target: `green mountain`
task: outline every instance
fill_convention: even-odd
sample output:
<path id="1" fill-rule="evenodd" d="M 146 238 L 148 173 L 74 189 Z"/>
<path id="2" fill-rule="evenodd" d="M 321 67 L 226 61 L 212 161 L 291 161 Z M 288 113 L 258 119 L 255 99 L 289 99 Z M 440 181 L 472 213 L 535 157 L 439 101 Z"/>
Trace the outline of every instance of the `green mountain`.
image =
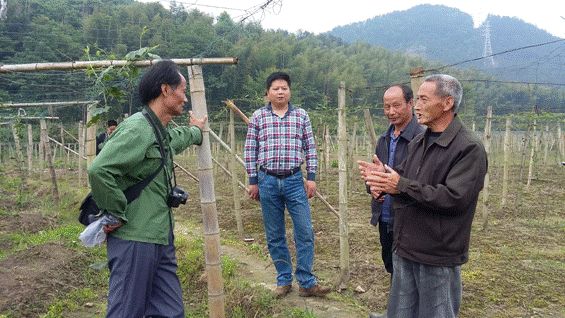
<path id="1" fill-rule="evenodd" d="M 329 34 L 339 37 L 348 43 L 363 42 L 446 64 L 452 64 L 482 57 L 485 49 L 485 23 L 478 28 L 474 28 L 471 16 L 454 8 L 438 5 L 420 5 L 404 11 L 398 11 L 376 17 L 360 22 L 334 28 Z M 462 63 L 460 67 L 473 68 L 493 74 L 500 79 L 531 82 L 547 82 L 564 83 L 565 42 L 554 43 L 493 56 L 492 60 L 488 59 Z M 533 45 L 560 40 L 560 39 L 517 18 L 494 16 L 490 15 L 487 20 L 490 25 L 490 40 L 492 53 L 497 53 Z"/>
<path id="2" fill-rule="evenodd" d="M 381 116 L 382 93 L 389 84 L 410 82 L 409 72 L 413 68 L 437 69 L 446 63 L 438 62 L 439 53 L 430 53 L 431 48 L 414 43 L 422 36 L 413 34 L 408 22 L 388 16 L 374 36 L 386 36 L 387 42 L 398 46 L 391 49 L 365 43 L 348 43 L 332 34 L 315 35 L 307 32 L 291 33 L 284 31 L 265 30 L 257 23 L 240 23 L 225 13 L 215 18 L 197 10 L 187 10 L 180 1 L 171 0 L 168 10 L 158 3 L 142 3 L 131 0 L 28 0 L 9 2 L 7 18 L 0 21 L 0 64 L 13 64 L 47 62 L 67 62 L 81 60 L 123 59 L 127 53 L 144 48 L 154 48 L 151 52 L 164 58 L 221 57 L 239 57 L 238 65 L 207 65 L 203 67 L 207 101 L 212 115 L 224 121 L 226 114 L 223 100 L 232 99 L 247 115 L 263 104 L 265 78 L 274 70 L 288 71 L 293 79 L 293 103 L 309 110 L 317 127 L 335 119 L 338 86 L 342 80 L 346 85 L 348 110 L 353 118 L 362 118 L 362 109 L 369 108 Z M 140 108 L 135 89 L 140 74 L 131 74 L 130 81 L 111 77 L 108 72 L 56 71 L 0 73 L 0 103 L 47 102 L 94 99 L 105 103 L 112 118 Z M 494 105 L 496 114 L 531 111 L 534 105 L 546 112 L 565 112 L 565 89 L 553 86 L 498 83 L 493 76 L 475 70 L 446 68 L 442 70 L 459 78 L 464 86 L 462 115 L 473 117 L 483 115 L 487 104 Z M 470 17 L 450 9 L 451 14 L 435 25 L 443 28 L 440 34 L 425 26 L 419 30 L 430 41 L 440 43 L 453 34 L 476 42 Z M 453 40 L 440 52 L 466 54 L 466 58 L 480 55 L 481 47 Z M 85 114 L 77 107 L 55 108 L 55 115 L 74 123 Z M 101 95 L 98 89 L 102 83 L 110 92 L 121 93 L 109 98 Z M 47 109 L 29 109 L 27 114 L 46 115 Z M 13 115 L 15 109 L 0 109 L 0 117 Z M 447 21 L 466 26 L 460 30 L 452 28 Z M 410 44 L 411 51 L 401 49 Z M 447 61 L 459 61 L 456 56 Z"/>

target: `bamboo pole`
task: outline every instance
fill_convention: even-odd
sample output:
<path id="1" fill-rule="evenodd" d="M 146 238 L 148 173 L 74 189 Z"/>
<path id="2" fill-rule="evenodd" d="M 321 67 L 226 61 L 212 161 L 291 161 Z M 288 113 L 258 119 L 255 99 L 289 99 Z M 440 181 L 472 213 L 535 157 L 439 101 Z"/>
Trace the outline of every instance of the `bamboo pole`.
<path id="1" fill-rule="evenodd" d="M 411 69 L 409 75 L 410 73 L 411 83 L 411 88 L 414 94 L 416 95 L 419 89 L 419 88 L 423 81 L 424 73 L 424 68 L 422 67 L 418 67 Z M 375 143 L 376 145 L 376 140 Z"/>
<path id="2" fill-rule="evenodd" d="M 236 172 L 236 161 L 235 157 L 236 141 L 235 132 L 234 111 L 230 109 L 229 133 L 230 137 L 230 142 L 231 154 L 229 163 L 231 163 L 229 167 L 231 171 L 231 180 L 233 200 L 234 206 L 234 211 L 238 233 L 241 239 L 244 235 L 243 222 L 242 222 L 240 197 L 238 191 L 238 180 Z"/>
<path id="3" fill-rule="evenodd" d="M 48 165 L 50 172 L 52 184 L 53 185 L 52 192 L 55 205 L 59 206 L 59 195 L 57 183 L 56 173 L 53 165 L 53 161 L 50 147 L 49 142 L 49 138 L 47 134 L 47 126 L 46 121 L 42 119 L 40 121 L 41 135 L 45 149 L 45 153 Z"/>
<path id="4" fill-rule="evenodd" d="M 547 168 L 548 161 L 548 157 L 550 144 L 550 140 L 549 125 L 546 124 L 545 129 L 545 131 L 543 135 L 543 139 L 544 153 L 543 162 L 544 168 Z"/>
<path id="5" fill-rule="evenodd" d="M 482 197 L 482 229 L 486 230 L 488 226 L 489 204 L 489 174 L 488 170 L 485 176 Z M 491 144 L 491 140 L 492 110 L 492 106 L 487 106 L 487 113 L 484 131 L 484 145 L 486 153 L 488 158 L 491 153 L 490 148 Z"/>
<path id="6" fill-rule="evenodd" d="M 326 183 L 326 187 L 329 187 L 329 176 L 331 167 L 330 154 L 331 142 L 330 138 L 331 138 L 328 125 L 325 125 L 324 136 L 324 171 Z"/>
<path id="7" fill-rule="evenodd" d="M 126 60 L 111 60 L 89 61 L 79 61 L 55 63 L 34 63 L 24 64 L 0 65 L 0 73 L 23 72 L 27 72 L 51 70 L 74 70 L 91 68 L 105 68 L 111 66 L 124 66 L 131 63 L 136 66 L 141 67 L 149 67 L 160 61 L 160 59 L 155 59 L 151 60 L 142 60 L 133 62 Z M 220 58 L 199 58 L 177 59 L 171 59 L 175 64 L 184 66 L 195 65 L 218 64 L 238 64 L 238 58 L 232 57 L 222 57 Z"/>
<path id="8" fill-rule="evenodd" d="M 96 124 L 92 124 L 86 127 L 85 151 L 87 159 L 87 169 L 91 165 L 96 155 L 96 140 L 95 142 L 97 126 Z M 87 115 L 86 124 L 91 123 L 92 115 L 91 110 L 90 112 L 90 107 L 87 107 Z"/>
<path id="9" fill-rule="evenodd" d="M 530 158 L 529 163 L 528 176 L 526 185 L 526 189 L 528 189 L 531 183 L 531 182 L 533 175 L 533 170 L 535 154 L 536 142 L 536 132 L 537 122 L 534 118 L 532 132 L 531 145 Z"/>
<path id="10" fill-rule="evenodd" d="M 249 124 L 249 120 L 247 116 L 240 111 L 235 104 L 230 100 L 228 100 L 224 102 L 228 108 L 233 109 L 234 109 L 236 115 L 237 114 L 247 125 Z M 330 204 L 321 194 L 317 189 L 315 195 L 329 208 L 331 212 L 339 218 L 339 214 L 334 207 L 330 205 Z M 229 150 L 229 146 L 222 142 L 221 139 L 210 130 L 210 135 L 217 139 L 223 147 Z M 237 157 L 242 165 L 246 166 L 241 158 Z"/>
<path id="11" fill-rule="evenodd" d="M 366 129 L 370 139 L 371 145 L 376 145 L 377 143 L 377 136 L 374 127 L 371 114 L 369 109 L 365 109 L 364 112 L 364 118 Z"/>
<path id="12" fill-rule="evenodd" d="M 512 121 L 511 117 L 506 117 L 506 125 L 504 139 L 504 150 L 503 171 L 502 188 L 501 203 L 501 207 L 505 207 L 507 202 L 508 186 L 508 180 L 510 164 L 510 157 L 511 151 L 510 147 L 511 135 L 511 127 Z"/>
<path id="13" fill-rule="evenodd" d="M 57 145 L 61 147 L 61 149 L 64 149 L 78 156 L 83 159 L 83 160 L 87 160 L 87 157 L 83 156 L 81 157 L 80 154 L 69 147 L 64 145 L 55 139 L 51 137 L 48 136 L 48 139 L 53 142 Z"/>
<path id="14" fill-rule="evenodd" d="M 561 124 L 558 124 L 557 131 L 558 143 L 560 158 L 561 162 L 563 160 L 565 160 L 565 139 L 563 135 L 562 136 Z"/>
<path id="15" fill-rule="evenodd" d="M 28 123 L 27 128 L 28 140 L 27 149 L 28 169 L 29 173 L 30 171 L 30 174 L 33 168 L 32 164 L 33 162 L 33 134 L 32 125 Z"/>
<path id="16" fill-rule="evenodd" d="M 339 286 L 340 290 L 346 289 L 349 281 L 350 275 L 349 257 L 348 224 L 347 189 L 347 159 L 348 145 L 346 123 L 345 98 L 345 83 L 342 81 L 339 86 L 338 93 L 338 163 L 339 167 L 338 171 L 339 179 L 339 216 L 340 258 L 340 271 Z"/>
<path id="17" fill-rule="evenodd" d="M 207 122 L 202 132 L 202 142 L 201 146 L 197 148 L 199 173 L 199 183 L 201 206 L 202 211 L 205 249 L 206 272 L 207 276 L 209 317 L 214 318 L 225 318 L 224 285 L 221 268 L 220 235 L 217 213 L 212 166 L 209 132 L 209 123 Z M 198 117 L 203 117 L 208 115 L 205 94 L 205 89 L 201 66 L 197 65 L 188 66 L 189 83 L 191 98 L 195 115 Z"/>
<path id="18" fill-rule="evenodd" d="M 79 151 L 79 155 L 77 159 L 78 171 L 78 183 L 79 187 L 82 187 L 82 183 L 83 165 L 81 158 L 83 158 L 84 154 L 85 154 L 84 143 L 86 136 L 86 132 L 82 121 L 79 121 L 78 126 L 78 135 L 79 139 L 78 143 Z"/>
<path id="19" fill-rule="evenodd" d="M 25 108 L 44 107 L 61 106 L 84 105 L 98 103 L 98 101 L 63 101 L 61 102 L 48 102 L 26 103 L 0 103 L 0 108 Z"/>
<path id="20" fill-rule="evenodd" d="M 24 168 L 25 164 L 24 161 L 24 157 L 22 151 L 21 144 L 18 132 L 16 126 L 12 123 L 11 127 L 15 144 L 15 158 L 17 162 L 18 171 L 20 175 L 21 179 L 20 189 L 24 189 L 23 188 L 27 183 L 27 169 Z"/>
<path id="21" fill-rule="evenodd" d="M 229 170 L 216 159 L 213 157 L 212 156 L 212 161 L 229 177 L 231 178 L 233 175 Z M 247 187 L 240 181 L 236 179 L 236 190 L 238 186 L 247 193 Z"/>

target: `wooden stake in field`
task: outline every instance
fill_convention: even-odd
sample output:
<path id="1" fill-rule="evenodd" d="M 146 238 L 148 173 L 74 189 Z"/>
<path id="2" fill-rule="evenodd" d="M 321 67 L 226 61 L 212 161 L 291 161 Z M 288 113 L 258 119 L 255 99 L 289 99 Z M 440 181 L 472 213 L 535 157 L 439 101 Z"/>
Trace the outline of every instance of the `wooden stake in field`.
<path id="1" fill-rule="evenodd" d="M 30 124 L 27 125 L 28 143 L 27 148 L 28 166 L 28 170 L 31 174 L 32 169 L 33 169 L 32 165 L 33 159 L 33 132 L 32 125 Z"/>
<path id="2" fill-rule="evenodd" d="M 531 147 L 530 158 L 529 163 L 528 176 L 526 186 L 526 190 L 530 186 L 533 175 L 533 169 L 535 153 L 536 143 L 536 132 L 537 122 L 534 118 L 532 130 Z"/>
<path id="3" fill-rule="evenodd" d="M 236 221 L 238 233 L 241 239 L 244 236 L 242 219 L 241 212 L 241 205 L 238 186 L 238 179 L 236 171 L 237 166 L 235 157 L 236 155 L 235 151 L 236 147 L 235 127 L 234 118 L 234 111 L 230 108 L 229 135 L 230 133 L 230 146 L 231 150 L 230 163 L 231 176 L 232 190 L 234 205 L 234 210 Z"/>
<path id="4" fill-rule="evenodd" d="M 510 147 L 511 133 L 511 127 L 512 121 L 511 117 L 507 117 L 506 122 L 504 140 L 504 145 L 503 174 L 502 185 L 501 204 L 501 208 L 506 206 L 508 190 L 508 177 L 510 165 L 510 155 L 511 151 Z"/>
<path id="5" fill-rule="evenodd" d="M 47 127 L 45 119 L 41 119 L 40 122 L 41 134 L 41 138 L 43 142 L 45 154 L 51 177 L 52 185 L 53 186 L 52 191 L 54 201 L 55 205 L 59 205 L 59 195 L 57 183 L 56 173 L 53 164 L 53 160 L 51 150 L 49 143 L 49 138 L 47 132 Z"/>
<path id="6" fill-rule="evenodd" d="M 214 187 L 213 168 L 212 164 L 209 131 L 209 123 L 207 122 L 203 132 L 202 143 L 200 147 L 197 147 L 198 159 L 200 199 L 203 219 L 203 223 L 208 294 L 209 317 L 214 318 L 225 318 L 224 292 L 224 285 L 222 276 L 219 227 L 218 220 Z M 208 116 L 205 95 L 205 89 L 201 66 L 197 65 L 187 66 L 188 72 L 191 98 L 195 116 L 200 117 Z"/>
<path id="7" fill-rule="evenodd" d="M 82 162 L 84 154 L 85 154 L 84 143 L 86 136 L 86 132 L 82 121 L 79 121 L 78 126 L 78 139 L 79 154 L 77 163 L 78 167 L 78 183 L 79 187 L 83 187 L 82 186 L 83 162 Z"/>
<path id="8" fill-rule="evenodd" d="M 21 147 L 21 144 L 19 136 L 16 125 L 13 122 L 11 126 L 12 127 L 12 131 L 15 144 L 16 152 L 16 156 L 15 156 L 17 163 L 18 171 L 20 175 L 21 181 L 20 188 L 20 192 L 21 192 L 27 183 L 27 175 L 25 167 L 23 155 Z"/>
<path id="9" fill-rule="evenodd" d="M 340 82 L 338 93 L 338 139 L 339 193 L 339 212 L 340 216 L 339 223 L 340 249 L 340 276 L 338 285 L 340 290 L 346 289 L 350 278 L 349 255 L 348 228 L 347 190 L 347 154 L 348 148 L 346 122 L 345 99 L 345 82 Z"/>
<path id="10" fill-rule="evenodd" d="M 483 204 L 482 213 L 482 226 L 483 230 L 486 230 L 488 226 L 488 217 L 489 213 L 488 209 L 489 189 L 489 172 L 487 171 L 484 181 L 484 185 L 482 193 L 482 206 Z M 487 156 L 487 158 L 490 154 L 491 137 L 492 117 L 492 106 L 487 106 L 487 113 L 484 131 L 484 145 Z"/>

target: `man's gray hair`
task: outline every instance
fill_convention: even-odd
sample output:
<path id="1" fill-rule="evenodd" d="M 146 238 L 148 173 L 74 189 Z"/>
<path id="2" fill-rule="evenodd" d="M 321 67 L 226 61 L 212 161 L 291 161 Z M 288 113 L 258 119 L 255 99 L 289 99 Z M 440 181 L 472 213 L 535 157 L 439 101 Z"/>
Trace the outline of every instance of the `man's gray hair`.
<path id="1" fill-rule="evenodd" d="M 454 100 L 454 105 L 453 109 L 456 114 L 462 99 L 463 91 L 461 83 L 454 77 L 446 74 L 434 74 L 428 76 L 424 78 L 424 82 L 432 82 L 436 83 L 436 94 L 443 97 L 451 96 Z"/>

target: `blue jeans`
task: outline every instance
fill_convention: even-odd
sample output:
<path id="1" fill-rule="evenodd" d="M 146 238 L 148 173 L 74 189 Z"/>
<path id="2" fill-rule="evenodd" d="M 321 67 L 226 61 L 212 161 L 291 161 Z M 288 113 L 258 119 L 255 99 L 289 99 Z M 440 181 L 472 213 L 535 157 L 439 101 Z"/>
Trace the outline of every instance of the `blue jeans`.
<path id="1" fill-rule="evenodd" d="M 259 193 L 268 248 L 277 272 L 277 286 L 283 286 L 292 284 L 292 263 L 286 239 L 285 218 L 284 212 L 286 206 L 293 223 L 297 261 L 295 275 L 300 287 L 309 288 L 316 285 L 316 279 L 312 273 L 314 253 L 314 235 L 312 227 L 310 208 L 306 194 L 301 171 L 285 178 L 277 178 L 259 170 L 258 178 Z"/>
<path id="2" fill-rule="evenodd" d="M 411 261 L 398 255 L 394 251 L 393 260 L 394 274 L 392 278 L 392 285 L 388 302 L 387 317 L 404 318 L 416 317 L 425 318 L 431 317 L 438 318 L 457 317 L 459 310 L 462 296 L 461 273 L 461 266 L 435 266 L 427 265 Z"/>

